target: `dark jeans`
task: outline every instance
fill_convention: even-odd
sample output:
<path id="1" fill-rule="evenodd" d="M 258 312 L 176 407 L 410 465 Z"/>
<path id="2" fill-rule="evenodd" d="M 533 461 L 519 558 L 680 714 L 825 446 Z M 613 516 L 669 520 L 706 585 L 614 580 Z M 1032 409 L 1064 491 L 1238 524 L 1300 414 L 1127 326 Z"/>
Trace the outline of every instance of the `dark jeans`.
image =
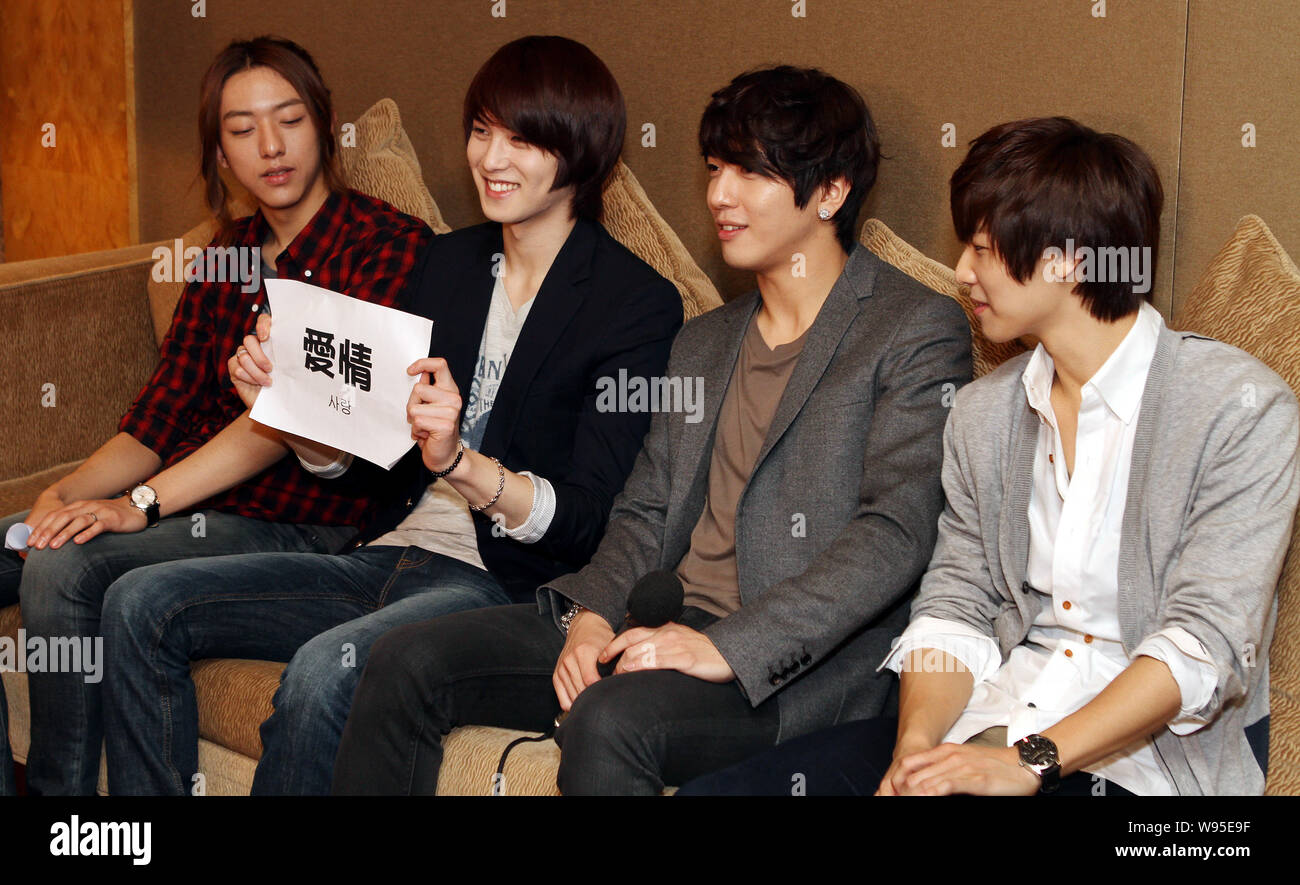
<path id="1" fill-rule="evenodd" d="M 175 560 L 274 550 L 329 552 L 339 549 L 356 533 L 353 528 L 280 524 L 212 511 L 164 518 L 157 527 L 132 534 L 104 534 L 81 546 L 70 541 L 58 549 L 30 550 L 25 562 L 12 551 L 0 551 L 0 603 L 20 598 L 26 636 L 66 642 L 84 637 L 98 640 L 105 592 L 115 580 L 136 568 Z M 105 655 L 96 654 L 100 672 L 30 672 L 31 748 L 27 765 L 27 787 L 33 795 L 92 794 L 96 788 L 103 737 L 101 679 L 105 674 Z M 27 514 L 22 513 L 0 520 L 0 536 Z"/>
<path id="2" fill-rule="evenodd" d="M 253 783 L 254 794 L 323 794 L 329 791 L 334 759 L 356 684 L 373 642 L 393 628 L 465 609 L 509 603 L 509 597 L 490 572 L 417 547 L 373 546 L 334 556 L 279 553 L 212 558 L 139 569 L 113 584 L 105 598 L 103 620 L 106 647 L 113 664 L 107 680 L 105 711 L 110 794 L 196 793 L 198 721 L 190 661 L 208 658 L 246 658 L 289 662 L 274 699 L 274 714 L 260 727 L 264 750 Z"/>
<path id="3" fill-rule="evenodd" d="M 3 682 L 0 680 L 0 797 L 14 795 L 16 787 L 14 782 L 15 774 L 9 741 L 8 730 L 7 707 Z"/>
<path id="4" fill-rule="evenodd" d="M 442 760 L 441 737 L 459 725 L 485 725 L 547 732 L 559 710 L 551 677 L 565 639 L 549 616 L 541 616 L 536 605 L 526 604 L 456 614 L 394 630 L 375 644 L 357 690 L 335 764 L 335 794 L 434 794 Z M 665 784 L 674 784 L 741 759 L 772 745 L 778 733 L 779 713 L 775 702 L 752 708 L 735 683 L 714 684 L 667 669 L 608 676 L 582 691 L 554 738 L 563 750 L 557 784 L 564 795 L 660 794 Z M 689 607 L 678 621 L 701 630 L 714 616 Z"/>
<path id="5" fill-rule="evenodd" d="M 898 723 L 893 717 L 845 723 L 793 739 L 743 762 L 694 780 L 681 788 L 676 795 L 787 796 L 873 796 L 891 763 Z M 1078 772 L 1062 779 L 1059 789 L 1050 795 L 1086 795 L 1131 796 L 1129 791 L 1103 779 L 1097 782 L 1090 773 Z"/>

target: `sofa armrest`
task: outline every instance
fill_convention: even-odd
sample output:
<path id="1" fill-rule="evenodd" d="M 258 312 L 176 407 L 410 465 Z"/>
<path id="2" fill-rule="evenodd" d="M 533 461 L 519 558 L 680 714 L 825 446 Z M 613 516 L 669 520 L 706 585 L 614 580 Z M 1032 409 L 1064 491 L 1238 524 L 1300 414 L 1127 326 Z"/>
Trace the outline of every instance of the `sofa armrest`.
<path id="1" fill-rule="evenodd" d="M 0 265 L 0 409 L 13 432 L 0 435 L 0 480 L 15 479 L 87 456 L 114 434 L 118 420 L 156 365 L 158 353 L 153 331 L 146 286 L 150 274 L 154 243 L 115 250 Z"/>

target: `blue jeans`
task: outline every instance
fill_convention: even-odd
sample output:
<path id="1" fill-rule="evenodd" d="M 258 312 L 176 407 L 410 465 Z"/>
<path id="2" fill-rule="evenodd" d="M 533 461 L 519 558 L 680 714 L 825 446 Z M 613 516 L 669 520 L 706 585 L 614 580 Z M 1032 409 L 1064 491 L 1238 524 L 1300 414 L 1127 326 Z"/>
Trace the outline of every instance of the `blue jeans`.
<path id="1" fill-rule="evenodd" d="M 113 663 L 106 680 L 106 729 L 110 794 L 190 794 L 197 782 L 198 721 L 190 661 L 221 657 L 289 661 L 274 699 L 274 713 L 261 727 L 263 754 L 252 785 L 255 794 L 328 794 L 335 756 L 357 683 L 373 643 L 392 628 L 458 611 L 510 603 L 508 594 L 488 571 L 415 547 L 369 546 L 338 556 L 279 554 L 225 557 L 142 568 L 113 584 L 105 600 L 103 625 L 107 653 Z"/>
<path id="2" fill-rule="evenodd" d="M 99 638 L 102 605 L 109 585 L 135 568 L 177 560 L 264 551 L 332 552 L 341 548 L 356 532 L 352 527 L 329 527 L 280 524 L 210 510 L 162 519 L 157 527 L 132 534 L 104 534 L 81 546 L 70 542 L 57 549 L 31 550 L 25 562 L 11 551 L 0 551 L 0 604 L 19 597 L 28 641 L 35 637 L 68 639 Z M 28 672 L 31 709 L 31 749 L 27 764 L 27 787 L 33 795 L 93 794 L 97 781 L 103 736 L 101 684 L 89 672 Z M 0 520 L 0 535 L 27 514 L 22 513 Z M 102 677 L 106 656 L 96 655 Z"/>

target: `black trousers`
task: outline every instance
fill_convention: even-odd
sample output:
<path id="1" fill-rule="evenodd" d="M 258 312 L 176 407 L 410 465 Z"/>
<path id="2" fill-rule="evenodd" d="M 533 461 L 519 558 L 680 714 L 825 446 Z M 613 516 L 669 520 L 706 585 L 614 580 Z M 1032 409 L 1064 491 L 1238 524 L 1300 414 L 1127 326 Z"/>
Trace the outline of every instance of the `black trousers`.
<path id="1" fill-rule="evenodd" d="M 531 603 L 466 611 L 391 630 L 373 646 L 356 692 L 335 764 L 333 792 L 348 795 L 434 794 L 442 759 L 441 737 L 460 725 L 484 725 L 547 732 L 560 710 L 551 679 L 565 637 Z M 564 795 L 647 795 L 749 757 L 774 745 L 779 729 L 779 713 L 774 700 L 753 708 L 735 682 L 714 684 L 669 669 L 608 676 L 582 691 L 555 737 L 563 752 L 557 784 Z M 677 621 L 699 630 L 715 618 L 699 609 L 687 608 Z"/>
<path id="2" fill-rule="evenodd" d="M 695 780 L 682 787 L 676 795 L 808 795 L 869 796 L 874 795 L 891 763 L 898 723 L 893 717 L 845 723 L 793 739 L 743 762 Z M 1117 785 L 1084 772 L 1077 772 L 1061 779 L 1059 788 L 1049 795 L 1082 796 L 1092 795 L 1129 796 L 1134 794 Z"/>

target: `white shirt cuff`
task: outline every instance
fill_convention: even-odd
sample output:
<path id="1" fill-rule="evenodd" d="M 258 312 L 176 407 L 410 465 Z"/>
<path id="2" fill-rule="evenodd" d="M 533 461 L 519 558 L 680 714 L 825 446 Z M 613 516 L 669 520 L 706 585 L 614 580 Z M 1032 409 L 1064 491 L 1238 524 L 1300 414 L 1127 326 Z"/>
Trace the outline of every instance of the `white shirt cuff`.
<path id="1" fill-rule="evenodd" d="M 519 475 L 528 477 L 533 487 L 533 503 L 527 519 L 519 526 L 513 529 L 502 527 L 506 536 L 520 543 L 529 544 L 536 543 L 544 536 L 554 517 L 556 504 L 555 492 L 549 481 L 528 471 L 521 471 Z"/>
<path id="2" fill-rule="evenodd" d="M 890 653 L 877 670 L 888 668 L 899 674 L 907 658 L 914 650 L 923 649 L 944 652 L 956 659 L 972 673 L 976 684 L 991 679 L 1001 666 L 1002 660 L 999 646 L 988 636 L 963 623 L 923 615 L 911 621 L 902 635 L 893 641 Z"/>
<path id="3" fill-rule="evenodd" d="M 316 465 L 304 460 L 302 456 L 298 454 L 298 460 L 304 469 L 322 479 L 332 479 L 342 475 L 347 471 L 353 462 L 353 454 L 341 451 L 333 461 L 324 465 Z"/>
<path id="4" fill-rule="evenodd" d="M 1191 734 L 1207 724 L 1208 720 L 1194 714 L 1208 704 L 1218 683 L 1218 671 L 1202 643 L 1181 627 L 1170 627 L 1161 630 L 1144 639 L 1135 650 L 1134 657 L 1145 655 L 1164 662 L 1168 667 L 1180 690 L 1181 707 L 1178 715 L 1167 724 L 1170 731 L 1178 735 Z"/>

